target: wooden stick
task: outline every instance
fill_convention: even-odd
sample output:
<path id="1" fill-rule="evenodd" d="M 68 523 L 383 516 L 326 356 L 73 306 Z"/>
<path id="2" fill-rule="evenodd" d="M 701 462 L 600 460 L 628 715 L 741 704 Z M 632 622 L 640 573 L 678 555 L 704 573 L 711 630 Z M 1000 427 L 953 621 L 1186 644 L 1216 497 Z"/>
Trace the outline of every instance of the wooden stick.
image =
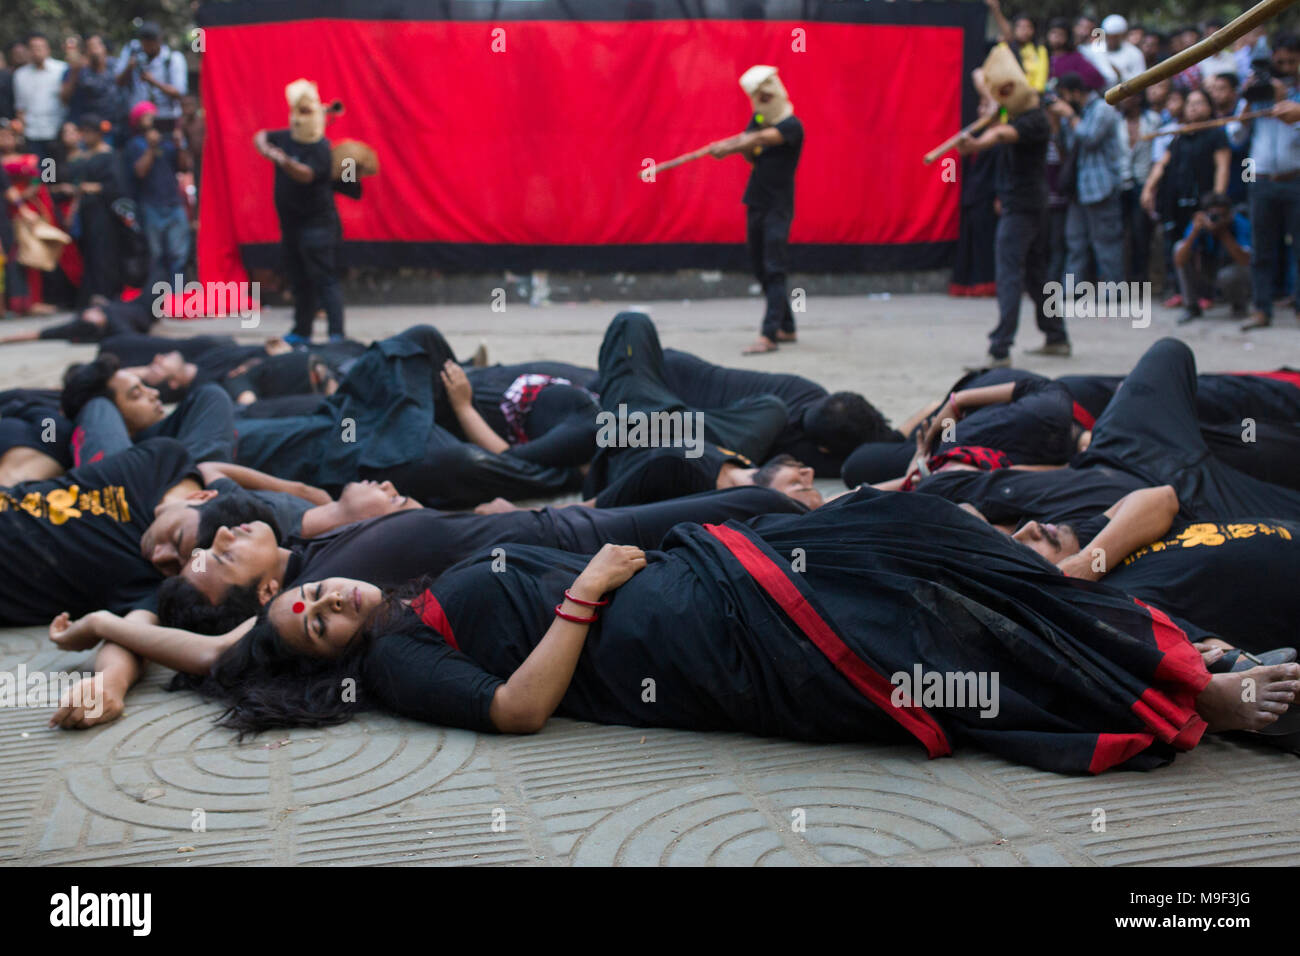
<path id="1" fill-rule="evenodd" d="M 1277 16 L 1297 2 L 1297 0 L 1262 0 L 1257 4 L 1217 31 L 1185 50 L 1168 58 L 1134 77 L 1107 90 L 1105 97 L 1106 102 L 1112 105 L 1160 81 L 1176 75 L 1188 67 L 1217 53 L 1264 22 Z"/>
<path id="2" fill-rule="evenodd" d="M 1229 116 L 1186 124 L 1172 129 L 1149 133 L 1139 138 L 1139 142 L 1151 140 L 1167 135 L 1176 135 L 1224 126 L 1234 122 L 1248 120 L 1273 114 L 1271 109 L 1248 111 L 1239 115 Z"/>
<path id="3" fill-rule="evenodd" d="M 923 156 L 924 164 L 931 164 L 940 156 L 955 147 L 956 143 L 965 135 L 972 135 L 980 131 L 990 124 L 999 115 L 996 111 L 981 117 L 964 128 L 956 134 Z"/>
<path id="4" fill-rule="evenodd" d="M 712 144 L 656 165 L 644 170 L 640 174 L 641 178 L 648 180 L 660 172 L 697 159 L 709 154 Z"/>

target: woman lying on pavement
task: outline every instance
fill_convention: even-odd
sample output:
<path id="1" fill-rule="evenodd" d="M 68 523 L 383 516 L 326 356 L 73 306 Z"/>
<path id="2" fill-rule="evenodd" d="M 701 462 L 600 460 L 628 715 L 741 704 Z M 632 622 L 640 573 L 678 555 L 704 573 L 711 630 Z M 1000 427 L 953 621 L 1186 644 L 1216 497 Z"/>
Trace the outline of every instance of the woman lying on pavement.
<path id="1" fill-rule="evenodd" d="M 308 580 L 276 595 L 257 620 L 217 640 L 223 648 L 209 666 L 187 668 L 202 677 L 201 690 L 228 703 L 221 722 L 243 733 L 277 726 L 336 724 L 364 707 L 377 707 L 431 722 L 489 732 L 539 732 L 552 714 L 605 723 L 748 732 L 808 740 L 917 741 L 934 757 L 971 743 L 1015 761 L 1063 773 L 1152 768 L 1193 747 L 1207 731 L 1254 730 L 1297 719 L 1288 709 L 1300 687 L 1300 665 L 1286 664 L 1211 676 L 1188 636 L 1163 613 L 1103 585 L 1070 579 L 1026 548 L 940 498 L 861 490 L 805 515 L 761 516 L 743 524 L 677 525 L 654 553 L 610 544 L 592 558 L 535 546 L 515 545 L 462 562 L 436 579 L 389 593 L 360 580 Z M 55 643 L 72 650 L 114 630 L 106 619 L 52 624 Z M 1257 690 L 1252 701 L 1242 700 L 1246 680 Z"/>

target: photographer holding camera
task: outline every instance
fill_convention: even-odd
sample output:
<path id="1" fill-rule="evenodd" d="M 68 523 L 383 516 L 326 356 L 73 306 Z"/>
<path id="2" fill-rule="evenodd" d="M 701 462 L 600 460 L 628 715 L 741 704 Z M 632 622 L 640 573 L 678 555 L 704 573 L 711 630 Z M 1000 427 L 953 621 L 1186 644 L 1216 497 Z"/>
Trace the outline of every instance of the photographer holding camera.
<path id="1" fill-rule="evenodd" d="M 1174 261 L 1186 309 L 1178 324 L 1184 324 L 1202 316 L 1202 302 L 1213 301 L 1216 287 L 1230 304 L 1234 319 L 1245 315 L 1251 287 L 1250 265 L 1252 256 L 1251 252 L 1250 225 L 1245 216 L 1233 213 L 1230 199 L 1225 193 L 1215 192 L 1204 196 L 1182 239 L 1174 248 Z"/>
<path id="2" fill-rule="evenodd" d="M 138 29 L 136 38 L 122 50 L 116 65 L 118 86 L 125 87 L 127 110 L 146 100 L 156 106 L 155 127 L 160 133 L 170 136 L 181 116 L 181 101 L 188 88 L 187 65 L 180 51 L 171 49 L 160 41 L 161 32 L 157 24 L 145 21 Z"/>
<path id="3" fill-rule="evenodd" d="M 1275 280 L 1287 233 L 1292 237 L 1292 256 L 1300 247 L 1300 91 L 1297 87 L 1297 72 L 1300 68 L 1300 37 L 1288 33 L 1275 37 L 1271 61 L 1253 61 L 1253 71 L 1243 91 L 1244 106 L 1249 109 L 1262 109 L 1272 104 L 1271 115 L 1228 125 L 1229 140 L 1239 145 L 1249 142 L 1254 175 L 1249 190 L 1253 253 L 1252 270 L 1254 307 L 1249 321 L 1242 326 L 1243 331 L 1271 325 Z"/>

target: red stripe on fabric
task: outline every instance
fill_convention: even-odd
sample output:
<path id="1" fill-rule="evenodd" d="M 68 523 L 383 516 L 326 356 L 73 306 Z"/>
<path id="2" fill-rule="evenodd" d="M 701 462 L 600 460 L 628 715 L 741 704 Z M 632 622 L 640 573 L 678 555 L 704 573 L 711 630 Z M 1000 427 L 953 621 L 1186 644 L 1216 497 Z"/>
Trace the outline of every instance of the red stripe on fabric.
<path id="1" fill-rule="evenodd" d="M 412 609 L 416 611 L 422 622 L 434 630 L 451 646 L 456 650 L 460 650 L 449 621 L 442 607 L 432 592 L 426 590 L 423 594 L 414 599 L 411 603 Z"/>
<path id="2" fill-rule="evenodd" d="M 88 463 L 94 463 L 99 461 L 103 459 L 104 455 L 102 451 L 99 451 L 93 456 Z"/>
<path id="3" fill-rule="evenodd" d="M 1098 734 L 1093 756 L 1089 765 L 1089 773 L 1097 774 L 1120 764 L 1146 749 L 1154 742 L 1154 738 L 1147 734 L 1103 734 Z"/>
<path id="4" fill-rule="evenodd" d="M 1195 746 L 1207 730 L 1207 724 L 1195 711 L 1195 698 L 1211 679 L 1199 652 L 1194 648 L 1184 632 L 1160 609 L 1134 598 L 1134 601 L 1150 615 L 1154 639 L 1163 656 L 1156 669 L 1154 678 L 1167 686 L 1160 688 L 1147 688 L 1131 709 L 1160 740 L 1181 750 L 1188 750 Z"/>
<path id="5" fill-rule="evenodd" d="M 1283 382 L 1300 389 L 1300 372 L 1288 369 L 1280 369 L 1272 371 L 1234 371 L 1226 374 L 1264 378 Z"/>
<path id="6" fill-rule="evenodd" d="M 922 708 L 909 706 L 895 707 L 890 700 L 895 687 L 853 652 L 768 556 L 743 534 L 725 526 L 705 524 L 705 529 L 722 543 L 740 562 L 762 588 L 768 593 L 839 672 L 862 694 L 901 725 L 925 746 L 930 758 L 950 754 L 951 747 L 938 723 Z"/>
<path id="7" fill-rule="evenodd" d="M 1086 429 L 1093 429 L 1095 422 L 1095 418 L 1079 403 L 1075 400 L 1072 412 L 1074 421 Z"/>
<path id="8" fill-rule="evenodd" d="M 81 450 L 84 443 L 85 433 L 85 429 L 79 426 L 75 428 L 71 437 L 71 445 L 73 456 L 74 466 L 79 466 L 82 464 L 81 459 Z"/>
<path id="9" fill-rule="evenodd" d="M 1151 616 L 1153 633 L 1158 647 L 1165 655 L 1154 674 L 1158 680 L 1184 684 L 1189 692 L 1197 694 L 1209 683 L 1210 677 L 1199 652 L 1194 648 L 1184 632 L 1160 609 L 1135 598 L 1134 601 Z"/>

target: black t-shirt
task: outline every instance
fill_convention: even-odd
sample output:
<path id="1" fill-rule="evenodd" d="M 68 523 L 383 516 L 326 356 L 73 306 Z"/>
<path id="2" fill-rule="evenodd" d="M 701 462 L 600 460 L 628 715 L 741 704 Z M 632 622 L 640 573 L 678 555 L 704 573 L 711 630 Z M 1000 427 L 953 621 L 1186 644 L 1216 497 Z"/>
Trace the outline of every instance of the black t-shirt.
<path id="1" fill-rule="evenodd" d="M 1217 150 L 1229 150 L 1230 146 L 1223 129 L 1210 129 L 1180 135 L 1174 138 L 1169 150 L 1168 169 L 1166 173 L 1168 202 L 1175 208 L 1181 208 L 1189 215 L 1199 204 L 1201 197 L 1214 189 L 1215 165 L 1213 155 Z"/>
<path id="2" fill-rule="evenodd" d="M 313 581 L 334 576 L 356 578 L 384 587 L 397 587 L 422 576 L 436 577 L 456 562 L 495 545 L 513 542 L 543 543 L 563 548 L 562 534 L 556 530 L 552 509 L 522 510 L 500 515 L 481 515 L 469 512 L 446 512 L 428 508 L 401 512 L 365 521 L 357 522 L 309 540 L 293 539 L 286 577 L 289 583 Z"/>
<path id="3" fill-rule="evenodd" d="M 76 617 L 100 608 L 122 613 L 141 607 L 152 609 L 154 594 L 163 577 L 140 553 L 140 536 L 153 520 L 153 511 L 165 492 L 189 476 L 202 482 L 186 449 L 172 438 L 146 440 L 100 461 L 70 471 L 58 478 L 0 489 L 0 625 L 44 624 L 64 610 Z"/>
<path id="4" fill-rule="evenodd" d="M 484 669 L 467 655 L 449 645 L 442 636 L 428 627 L 409 626 L 380 636 L 365 657 L 362 673 L 363 685 L 377 695 L 385 709 L 447 727 L 463 728 L 480 732 L 496 732 L 490 718 L 490 707 L 497 688 L 506 681 Z M 407 611 L 413 622 L 415 614 Z"/>
<path id="5" fill-rule="evenodd" d="M 331 182 L 332 163 L 329 140 L 323 138 L 316 143 L 306 144 L 293 141 L 288 129 L 272 131 L 266 136 L 269 143 L 285 152 L 290 158 L 311 168 L 315 178 L 309 183 L 297 183 L 282 169 L 276 166 L 274 184 L 274 202 L 283 228 L 334 227 L 337 223 L 337 214 Z"/>
<path id="6" fill-rule="evenodd" d="M 1040 378 L 1028 378 L 1015 382 L 1011 401 L 979 407 L 957 422 L 953 441 L 940 443 L 940 451 L 961 445 L 977 445 L 1004 451 L 1015 464 L 1066 464 L 1076 453 L 1078 429 L 1074 423 L 1072 398 L 1064 386 Z"/>
<path id="7" fill-rule="evenodd" d="M 1039 471 L 1007 469 L 993 471 L 943 470 L 922 481 L 915 490 L 923 493 L 934 494 L 958 504 L 965 502 L 974 505 L 991 523 L 1016 525 L 1025 520 L 1034 520 L 1075 525 L 1106 510 L 1127 493 L 1147 486 L 1143 480 L 1108 466 L 1096 465 L 1083 469 L 1065 468 Z"/>
<path id="8" fill-rule="evenodd" d="M 743 198 L 745 204 L 754 208 L 786 210 L 793 215 L 794 197 L 794 178 L 803 145 L 804 133 L 800 119 L 792 115 L 773 126 L 782 134 L 784 142 L 774 146 L 763 146 L 753 161 L 753 167 Z M 764 128 L 753 116 L 745 131 L 752 131 Z"/>
<path id="9" fill-rule="evenodd" d="M 1004 145 L 999 154 L 1000 163 L 997 180 L 997 192 L 1004 212 L 1025 213 L 1038 213 L 1044 208 L 1047 199 L 1046 172 L 1047 143 L 1050 137 L 1050 125 L 1045 111 L 1040 107 L 1034 107 L 1009 122 L 1019 136 L 1016 142 Z"/>
<path id="10" fill-rule="evenodd" d="M 1102 579 L 1102 583 L 1138 598 L 1249 651 L 1257 652 L 1292 643 L 1300 608 L 1300 523 L 1269 518 L 1244 518 L 1235 522 L 1180 524 L 1159 541 L 1138 550 Z"/>
<path id="11" fill-rule="evenodd" d="M 219 383 L 234 400 L 247 391 L 251 391 L 258 399 L 297 395 L 314 394 L 311 378 L 311 367 L 319 361 L 315 355 L 305 351 L 297 350 L 292 352 L 273 356 L 263 354 L 252 358 L 231 370 Z"/>
<path id="12" fill-rule="evenodd" d="M 604 508 L 646 504 L 714 490 L 723 466 L 730 462 L 746 468 L 753 464 L 743 456 L 722 449 L 710 442 L 703 442 L 700 456 L 693 458 L 686 457 L 681 449 L 627 450 L 622 453 L 629 456 L 630 465 L 619 471 L 617 478 L 609 483 L 596 497 L 596 507 Z"/>

